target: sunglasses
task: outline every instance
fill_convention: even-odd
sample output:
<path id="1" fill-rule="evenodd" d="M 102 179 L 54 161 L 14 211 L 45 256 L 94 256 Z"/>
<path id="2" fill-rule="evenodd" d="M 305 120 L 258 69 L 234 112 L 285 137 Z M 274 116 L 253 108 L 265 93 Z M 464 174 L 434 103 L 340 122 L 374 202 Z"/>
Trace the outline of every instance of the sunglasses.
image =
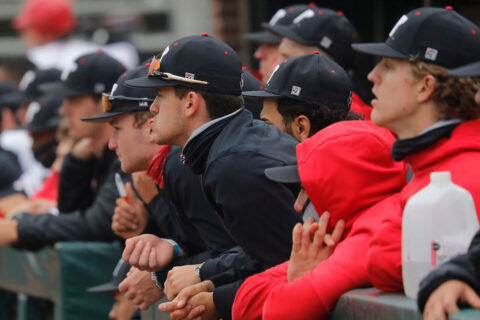
<path id="1" fill-rule="evenodd" d="M 192 79 L 185 77 L 181 77 L 170 73 L 164 72 L 159 71 L 160 65 L 160 60 L 159 60 L 154 56 L 151 61 L 148 73 L 148 76 L 159 77 L 165 80 L 172 80 L 189 83 L 196 84 L 207 85 L 210 84 L 206 81 Z"/>

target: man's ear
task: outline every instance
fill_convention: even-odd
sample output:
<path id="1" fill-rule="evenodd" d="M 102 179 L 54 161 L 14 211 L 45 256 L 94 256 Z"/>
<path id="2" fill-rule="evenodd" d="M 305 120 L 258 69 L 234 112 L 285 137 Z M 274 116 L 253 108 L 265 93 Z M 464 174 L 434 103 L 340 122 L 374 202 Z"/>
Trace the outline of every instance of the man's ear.
<path id="1" fill-rule="evenodd" d="M 418 86 L 417 94 L 417 98 L 418 102 L 425 102 L 429 100 L 435 88 L 436 83 L 436 79 L 433 75 L 429 74 L 428 74 L 421 80 Z"/>
<path id="2" fill-rule="evenodd" d="M 311 124 L 309 118 L 304 115 L 298 115 L 292 122 L 292 126 L 291 126 L 294 137 L 299 141 L 302 142 L 307 139 L 310 135 L 311 128 Z"/>
<path id="3" fill-rule="evenodd" d="M 184 98 L 181 99 L 182 106 L 184 110 L 186 118 L 187 117 L 193 117 L 198 111 L 200 104 L 200 100 L 203 99 L 199 93 L 193 91 L 189 91 Z"/>

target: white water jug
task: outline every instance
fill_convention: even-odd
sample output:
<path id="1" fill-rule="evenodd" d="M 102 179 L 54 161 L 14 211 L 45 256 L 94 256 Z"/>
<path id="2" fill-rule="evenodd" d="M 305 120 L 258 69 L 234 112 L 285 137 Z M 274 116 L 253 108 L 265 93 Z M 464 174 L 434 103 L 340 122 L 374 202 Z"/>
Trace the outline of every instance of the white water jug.
<path id="1" fill-rule="evenodd" d="M 402 225 L 402 274 L 405 293 L 408 297 L 416 299 L 420 281 L 431 271 L 440 264 L 459 254 L 467 252 L 469 244 L 479 227 L 478 220 L 471 194 L 463 188 L 452 183 L 450 172 L 432 172 L 430 176 L 430 184 L 419 191 L 409 199 L 404 209 Z"/>

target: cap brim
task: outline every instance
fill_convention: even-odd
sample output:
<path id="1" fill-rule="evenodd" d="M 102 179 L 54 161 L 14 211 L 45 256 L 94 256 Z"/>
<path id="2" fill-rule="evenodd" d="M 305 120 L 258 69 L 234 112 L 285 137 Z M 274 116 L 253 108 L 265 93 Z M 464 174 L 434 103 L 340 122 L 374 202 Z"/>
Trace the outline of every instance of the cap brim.
<path id="1" fill-rule="evenodd" d="M 83 118 L 80 120 L 87 122 L 106 122 L 110 119 L 117 116 L 127 113 L 131 112 L 129 111 L 121 111 L 117 112 L 109 112 L 102 114 L 89 117 L 85 118 Z"/>
<path id="2" fill-rule="evenodd" d="M 52 82 L 46 83 L 39 85 L 39 89 L 46 94 L 50 94 L 60 96 L 76 96 L 85 95 L 90 93 L 92 92 L 88 92 L 81 90 L 69 87 L 64 82 L 58 81 L 60 82 Z"/>
<path id="3" fill-rule="evenodd" d="M 15 106 L 24 104 L 29 102 L 31 100 L 30 99 L 20 92 L 13 92 L 8 94 L 7 94 L 0 97 L 0 105 L 5 106 Z"/>
<path id="4" fill-rule="evenodd" d="M 49 120 L 45 123 L 39 124 L 35 124 L 31 123 L 26 126 L 27 130 L 33 133 L 39 132 L 56 129 L 60 125 L 64 118 L 64 117 L 59 115 L 59 116 Z"/>
<path id="5" fill-rule="evenodd" d="M 261 90 L 263 91 L 248 91 L 242 92 L 242 96 L 247 97 L 263 99 L 268 98 L 281 98 L 282 96 L 271 92 L 265 91 Z"/>
<path id="6" fill-rule="evenodd" d="M 408 59 L 409 56 L 398 51 L 394 49 L 385 43 L 383 42 L 381 43 L 370 43 L 352 44 L 352 48 L 356 51 L 367 54 L 385 57 L 395 58 L 402 59 Z"/>
<path id="7" fill-rule="evenodd" d="M 118 290 L 118 287 L 114 284 L 110 282 L 104 284 L 88 288 L 87 287 L 87 292 L 96 293 L 103 293 L 114 292 Z"/>
<path id="8" fill-rule="evenodd" d="M 273 181 L 287 184 L 300 183 L 300 178 L 298 172 L 298 165 L 291 165 L 289 166 L 277 167 L 265 169 L 265 173 L 266 177 Z"/>
<path id="9" fill-rule="evenodd" d="M 150 88 L 165 87 L 174 86 L 178 85 L 178 83 L 173 81 L 169 81 L 155 77 L 150 77 L 146 76 L 148 77 L 144 77 L 132 79 L 125 81 L 125 85 L 131 87 L 146 88 Z"/>
<path id="10" fill-rule="evenodd" d="M 455 77 L 476 77 L 480 76 L 480 61 L 473 63 L 460 67 L 453 69 L 448 71 L 448 75 Z"/>
<path id="11" fill-rule="evenodd" d="M 243 38 L 250 41 L 260 43 L 278 44 L 281 42 L 281 38 L 278 37 L 274 35 L 267 31 L 257 31 L 259 32 L 255 32 L 244 34 Z"/>
<path id="12" fill-rule="evenodd" d="M 289 26 L 285 26 L 279 25 L 274 26 L 267 24 L 262 24 L 263 28 L 277 36 L 281 37 L 285 37 L 292 40 L 302 44 L 310 45 L 310 43 L 306 42 L 305 39 L 304 39 L 299 36 L 294 32 L 293 32 Z"/>

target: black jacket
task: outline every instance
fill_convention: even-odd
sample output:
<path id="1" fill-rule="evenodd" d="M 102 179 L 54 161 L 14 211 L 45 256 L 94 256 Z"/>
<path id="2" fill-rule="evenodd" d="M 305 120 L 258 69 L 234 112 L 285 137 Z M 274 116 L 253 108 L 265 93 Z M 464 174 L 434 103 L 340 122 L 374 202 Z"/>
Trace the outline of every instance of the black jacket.
<path id="1" fill-rule="evenodd" d="M 38 215 L 22 214 L 17 216 L 18 224 L 18 240 L 13 246 L 20 249 L 37 250 L 60 241 L 112 241 L 118 239 L 111 229 L 112 218 L 115 206 L 115 201 L 119 196 L 114 180 L 114 172 L 120 172 L 120 164 L 113 152 L 106 150 L 100 160 L 82 161 L 70 154 L 65 157 L 60 176 L 60 184 L 58 204 L 61 213 L 57 216 L 49 214 Z"/>
<path id="2" fill-rule="evenodd" d="M 291 248 L 291 233 L 295 224 L 302 221 L 301 216 L 293 210 L 293 206 L 296 196 L 289 188 L 282 184 L 270 181 L 263 172 L 268 168 L 296 164 L 295 146 L 297 141 L 273 127 L 252 119 L 252 114 L 245 109 L 227 120 L 228 124 L 214 137 L 208 129 L 187 143 L 209 145 L 201 136 L 211 136 L 215 139 L 208 152 L 205 163 L 194 164 L 202 169 L 202 186 L 210 203 L 214 207 L 232 236 L 246 254 L 259 262 L 264 268 L 276 265 L 289 259 Z M 226 319 L 231 318 L 231 308 L 236 291 L 241 281 L 225 285 L 229 288 L 215 287 L 214 300 L 217 310 Z M 201 149 L 191 145 L 191 149 Z M 236 275 L 243 272 L 231 272 Z M 242 268 L 240 264 L 235 268 Z"/>
<path id="3" fill-rule="evenodd" d="M 169 266 L 156 274 L 159 281 L 164 282 L 168 272 L 172 267 L 182 265 L 201 263 L 208 259 L 216 257 L 220 254 L 236 245 L 223 226 L 220 220 L 213 209 L 209 204 L 202 190 L 199 177 L 191 172 L 191 170 L 183 165 L 180 160 L 181 148 L 173 146 L 170 153 L 166 158 L 163 171 L 164 179 L 164 186 L 163 195 L 166 202 L 168 204 L 170 213 L 174 222 L 180 224 L 176 228 L 181 229 L 177 233 L 180 238 L 179 244 L 188 251 L 189 256 L 175 259 Z"/>
<path id="4" fill-rule="evenodd" d="M 480 295 L 480 231 L 478 231 L 472 241 L 467 254 L 460 255 L 441 265 L 430 273 L 421 281 L 418 296 L 418 303 L 419 309 L 423 312 L 426 303 L 431 293 L 439 286 L 445 282 L 452 279 L 463 281 L 473 288 Z"/>

